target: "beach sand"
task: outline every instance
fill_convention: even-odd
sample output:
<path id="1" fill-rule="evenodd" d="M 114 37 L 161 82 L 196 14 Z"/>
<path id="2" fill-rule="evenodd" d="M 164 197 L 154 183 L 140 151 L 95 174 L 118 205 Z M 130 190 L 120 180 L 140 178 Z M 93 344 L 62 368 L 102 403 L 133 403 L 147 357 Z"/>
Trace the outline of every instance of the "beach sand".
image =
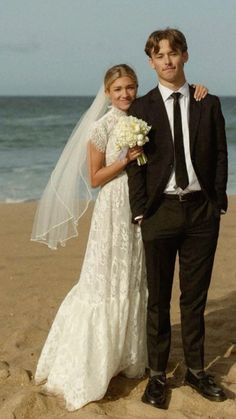
<path id="1" fill-rule="evenodd" d="M 172 349 L 168 371 L 170 390 L 169 410 L 165 411 L 146 406 L 140 400 L 148 378 L 133 381 L 120 376 L 112 380 L 105 398 L 98 402 L 94 402 L 75 412 L 68 413 L 57 398 L 43 394 L 41 387 L 34 385 L 33 377 L 40 352 L 55 314 L 64 297 L 78 279 L 86 244 L 91 211 L 86 214 L 81 224 L 79 238 L 70 240 L 65 248 L 61 248 L 57 251 L 50 250 L 44 245 L 29 241 L 35 208 L 35 203 L 14 204 L 0 204 L 0 253 L 1 257 L 0 268 L 0 293 L 1 297 L 0 312 L 1 329 L 0 338 L 0 419 L 25 419 L 82 418 L 86 419 L 103 418 L 119 419 L 158 418 L 178 419 L 189 418 L 236 418 L 236 282 L 236 195 L 230 198 L 228 213 L 222 217 L 221 229 L 206 313 L 206 365 L 226 389 L 228 400 L 222 403 L 211 402 L 203 398 L 190 388 L 183 385 L 185 369 L 181 344 L 179 309 L 178 305 L 179 293 L 177 272 L 175 278 L 172 302 L 172 320 L 173 328 Z"/>

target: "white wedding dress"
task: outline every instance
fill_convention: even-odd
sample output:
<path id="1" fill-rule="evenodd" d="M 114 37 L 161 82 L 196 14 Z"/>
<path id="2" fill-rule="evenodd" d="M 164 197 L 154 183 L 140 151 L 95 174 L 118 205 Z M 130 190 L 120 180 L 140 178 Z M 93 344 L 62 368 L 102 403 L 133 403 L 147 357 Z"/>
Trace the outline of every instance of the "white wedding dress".
<path id="1" fill-rule="evenodd" d="M 142 377 L 147 363 L 146 356 L 146 314 L 147 292 L 142 241 L 140 227 L 131 223 L 131 214 L 129 204 L 127 174 L 123 172 L 100 189 L 94 208 L 86 252 L 79 281 L 72 289 L 62 303 L 56 316 L 41 354 L 36 371 L 35 380 L 38 385 L 46 380 L 45 389 L 51 393 L 63 396 L 68 410 L 76 410 L 91 401 L 99 400 L 105 395 L 111 378 L 122 372 L 128 377 Z M 119 153 L 116 148 L 116 133 L 114 129 L 116 123 L 123 112 L 114 107 L 94 125 L 89 137 L 98 150 L 105 152 L 107 166 L 118 159 Z"/>

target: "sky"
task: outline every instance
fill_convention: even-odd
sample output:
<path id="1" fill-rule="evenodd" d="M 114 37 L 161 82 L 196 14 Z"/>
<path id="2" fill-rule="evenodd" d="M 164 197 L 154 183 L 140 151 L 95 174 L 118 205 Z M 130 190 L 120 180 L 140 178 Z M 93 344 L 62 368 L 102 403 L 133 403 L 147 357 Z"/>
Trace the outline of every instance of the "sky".
<path id="1" fill-rule="evenodd" d="M 136 70 L 139 80 L 139 93 L 143 94 L 155 86 L 157 82 L 156 74 L 149 66 L 147 57 L 144 52 L 144 45 L 150 33 L 168 26 L 180 29 L 186 35 L 189 51 L 189 61 L 185 67 L 188 82 L 205 84 L 214 95 L 236 95 L 236 0 L 85 0 L 0 0 L 0 95 L 95 95 L 102 83 L 105 71 L 112 65 L 126 62 Z"/>

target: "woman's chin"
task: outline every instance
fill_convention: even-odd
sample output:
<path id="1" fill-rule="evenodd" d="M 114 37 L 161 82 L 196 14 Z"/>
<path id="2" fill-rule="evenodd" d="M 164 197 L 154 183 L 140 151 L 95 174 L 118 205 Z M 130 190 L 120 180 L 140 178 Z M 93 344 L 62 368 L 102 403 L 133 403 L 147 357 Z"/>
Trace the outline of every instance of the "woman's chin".
<path id="1" fill-rule="evenodd" d="M 127 102 L 125 103 L 119 104 L 119 109 L 123 111 L 127 111 L 129 108 L 132 102 Z"/>

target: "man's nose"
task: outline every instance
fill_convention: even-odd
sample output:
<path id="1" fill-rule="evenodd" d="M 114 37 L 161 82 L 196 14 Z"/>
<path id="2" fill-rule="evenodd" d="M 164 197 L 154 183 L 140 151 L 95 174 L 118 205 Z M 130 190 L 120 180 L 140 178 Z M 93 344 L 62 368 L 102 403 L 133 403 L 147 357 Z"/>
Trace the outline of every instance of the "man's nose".
<path id="1" fill-rule="evenodd" d="M 171 62 L 170 56 L 168 55 L 167 55 L 163 58 L 165 58 L 165 64 L 170 64 Z"/>

